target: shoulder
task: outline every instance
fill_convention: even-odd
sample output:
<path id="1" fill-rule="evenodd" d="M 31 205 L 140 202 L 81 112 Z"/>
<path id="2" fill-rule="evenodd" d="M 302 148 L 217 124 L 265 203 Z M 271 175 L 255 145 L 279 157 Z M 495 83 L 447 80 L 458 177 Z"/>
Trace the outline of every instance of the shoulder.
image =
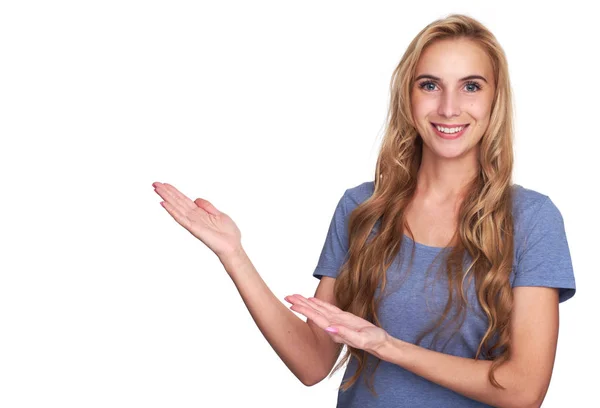
<path id="1" fill-rule="evenodd" d="M 374 189 L 374 181 L 366 181 L 354 186 L 349 188 L 345 191 L 344 196 L 348 210 L 352 210 L 372 196 Z"/>
<path id="2" fill-rule="evenodd" d="M 546 257 L 551 253 L 554 258 L 565 256 L 568 251 L 563 217 L 560 211 L 548 195 L 514 184 L 513 207 L 514 241 L 515 253 L 515 262 L 519 263 L 523 258 L 524 253 L 528 252 L 531 256 Z M 536 255 L 536 250 L 530 250 L 535 247 L 540 253 Z"/>
<path id="3" fill-rule="evenodd" d="M 513 184 L 513 219 L 515 227 L 515 231 L 524 230 L 528 230 L 540 219 L 548 221 L 554 220 L 562 222 L 562 217 L 560 211 L 552 201 L 549 196 L 541 192 L 530 189 L 517 184 Z"/>
<path id="4" fill-rule="evenodd" d="M 568 242 L 563 218 L 559 210 L 548 195 L 520 187 L 516 187 L 514 198 L 514 259 L 511 285 L 515 287 L 520 286 L 541 286 L 559 288 L 559 302 L 563 302 L 573 296 L 575 292 L 575 281 Z"/>
<path id="5" fill-rule="evenodd" d="M 527 222 L 527 219 L 531 218 L 536 212 L 549 198 L 547 195 L 535 190 L 524 187 L 518 184 L 512 184 L 513 192 L 513 217 L 516 226 Z"/>

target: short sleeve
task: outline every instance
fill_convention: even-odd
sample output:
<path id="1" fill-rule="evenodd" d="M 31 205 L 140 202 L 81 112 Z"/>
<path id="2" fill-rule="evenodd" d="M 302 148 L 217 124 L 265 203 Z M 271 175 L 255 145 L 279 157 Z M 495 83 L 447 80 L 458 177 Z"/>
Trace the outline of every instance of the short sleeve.
<path id="1" fill-rule="evenodd" d="M 528 232 L 520 250 L 520 255 L 517 260 L 513 287 L 524 286 L 537 286 L 559 288 L 559 302 L 563 302 L 574 296 L 576 290 L 575 281 L 570 253 L 564 226 L 563 218 L 559 210 L 549 197 L 545 196 L 539 208 L 532 218 Z"/>
<path id="2" fill-rule="evenodd" d="M 324 276 L 337 278 L 340 268 L 345 261 L 349 246 L 348 233 L 348 216 L 346 200 L 347 189 L 336 206 L 317 265 L 312 275 L 320 280 Z"/>

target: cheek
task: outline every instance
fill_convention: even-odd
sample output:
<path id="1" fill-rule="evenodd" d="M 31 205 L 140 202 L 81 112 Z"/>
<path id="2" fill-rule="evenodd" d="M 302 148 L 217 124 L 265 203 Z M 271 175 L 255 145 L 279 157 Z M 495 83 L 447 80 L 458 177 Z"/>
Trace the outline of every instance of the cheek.
<path id="1" fill-rule="evenodd" d="M 468 113 L 477 123 L 477 127 L 483 126 L 485 127 L 489 121 L 491 112 L 490 107 L 483 104 L 473 103 L 469 103 L 468 108 Z"/>
<path id="2" fill-rule="evenodd" d="M 481 122 L 487 123 L 489 120 L 491 112 L 491 100 L 488 100 L 488 98 L 481 98 L 481 99 L 470 101 L 468 105 L 469 107 L 469 112 L 472 117 L 478 121 Z"/>
<path id="3" fill-rule="evenodd" d="M 431 112 L 436 110 L 436 103 L 433 97 L 428 98 L 418 94 L 412 97 L 412 111 L 413 115 L 417 121 L 421 120 L 431 114 Z"/>
<path id="4" fill-rule="evenodd" d="M 485 132 L 489 125 L 490 119 L 490 111 L 482 109 L 476 113 L 473 113 L 473 115 L 478 114 L 475 118 L 476 122 L 476 132 L 474 133 L 478 134 L 478 138 L 480 139 L 483 135 L 484 131 Z"/>

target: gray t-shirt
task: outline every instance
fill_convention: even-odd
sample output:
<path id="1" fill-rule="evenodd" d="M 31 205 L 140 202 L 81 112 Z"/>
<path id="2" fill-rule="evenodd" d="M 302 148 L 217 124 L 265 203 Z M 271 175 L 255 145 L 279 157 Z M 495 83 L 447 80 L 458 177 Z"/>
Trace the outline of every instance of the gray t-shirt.
<path id="1" fill-rule="evenodd" d="M 563 302 L 575 295 L 575 280 L 562 215 L 549 197 L 514 183 L 513 213 L 515 232 L 513 269 L 510 276 L 511 286 L 539 286 L 559 288 L 559 301 Z M 400 252 L 386 273 L 387 285 L 378 313 L 382 326 L 391 336 L 415 344 L 419 334 L 440 316 L 448 298 L 448 282 L 445 272 L 439 273 L 438 268 L 445 266 L 442 248 L 428 246 L 415 242 L 405 235 Z M 357 382 L 347 390 L 338 392 L 338 408 L 403 407 L 484 407 L 488 406 L 432 382 L 392 363 L 381 361 L 375 372 L 374 387 L 379 396 L 375 398 L 366 386 L 365 378 L 371 376 L 371 370 L 364 370 Z M 323 276 L 336 278 L 348 252 L 348 218 L 352 210 L 373 194 L 375 184 L 371 181 L 346 190 L 335 210 L 318 263 L 313 275 L 319 279 Z M 456 356 L 473 358 L 487 328 L 487 319 L 477 299 L 473 279 L 466 279 L 465 291 L 469 304 L 464 322 L 459 332 L 451 336 L 457 326 L 447 324 L 448 331 L 440 333 L 435 344 L 431 342 L 437 331 L 428 334 L 419 345 Z M 357 369 L 356 359 L 350 358 L 342 381 L 351 377 Z M 407 274 L 413 242 L 416 246 L 411 269 Z M 368 367 L 374 367 L 375 357 L 369 355 Z M 467 253 L 465 267 L 472 260 Z M 372 233 L 380 227 L 378 220 Z M 449 322 L 453 315 L 451 312 L 445 322 Z"/>

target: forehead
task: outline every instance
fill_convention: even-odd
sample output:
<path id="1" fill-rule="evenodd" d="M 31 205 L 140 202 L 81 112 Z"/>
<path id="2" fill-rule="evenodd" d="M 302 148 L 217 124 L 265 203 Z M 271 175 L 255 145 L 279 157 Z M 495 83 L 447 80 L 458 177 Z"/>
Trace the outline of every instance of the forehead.
<path id="1" fill-rule="evenodd" d="M 447 39 L 436 41 L 425 48 L 420 57 L 416 69 L 416 75 L 425 74 L 429 74 L 440 77 L 447 81 L 455 80 L 468 75 L 482 75 L 488 79 L 488 81 L 492 81 L 493 70 L 491 61 L 488 55 L 478 44 L 471 40 L 467 39 Z"/>

